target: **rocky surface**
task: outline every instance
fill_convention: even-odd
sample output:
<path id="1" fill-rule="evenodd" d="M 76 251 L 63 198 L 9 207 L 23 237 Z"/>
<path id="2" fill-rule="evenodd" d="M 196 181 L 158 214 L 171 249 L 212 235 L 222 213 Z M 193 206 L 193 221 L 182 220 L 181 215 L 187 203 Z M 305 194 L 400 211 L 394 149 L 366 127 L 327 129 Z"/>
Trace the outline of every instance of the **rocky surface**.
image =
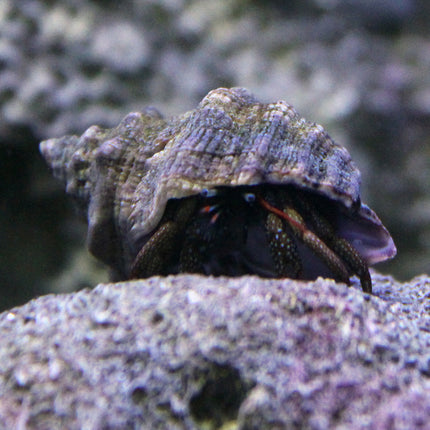
<path id="1" fill-rule="evenodd" d="M 91 124 L 113 126 L 126 114 L 150 104 L 169 114 L 177 114 L 193 107 L 209 90 L 222 86 L 245 86 L 263 100 L 283 99 L 295 106 L 304 117 L 322 124 L 339 143 L 347 146 L 363 174 L 363 199 L 376 211 L 392 233 L 399 250 L 399 256 L 385 269 L 406 280 L 417 273 L 430 272 L 430 219 L 429 180 L 430 93 L 429 4 L 427 0 L 346 0 L 297 0 L 286 2 L 275 0 L 221 0 L 210 4 L 205 0 L 126 0 L 121 2 L 80 0 L 3 0 L 0 5 L 0 197 L 0 239 L 8 251 L 0 253 L 0 308 L 4 309 L 51 289 L 75 289 L 101 281 L 100 272 L 83 252 L 86 227 L 78 223 L 59 185 L 55 183 L 38 153 L 38 143 L 44 139 L 71 133 L 81 133 Z"/>
<path id="2" fill-rule="evenodd" d="M 373 274 L 375 296 L 364 295 L 357 285 L 350 288 L 322 278 L 310 283 L 268 280 L 250 277 L 232 279 L 179 276 L 105 285 L 71 294 L 44 296 L 0 315 L 0 428 L 48 428 L 83 429 L 122 428 L 217 429 L 349 428 L 402 429 L 428 428 L 430 417 L 430 317 L 428 311 L 430 279 L 422 276 L 402 285 L 389 277 Z"/>

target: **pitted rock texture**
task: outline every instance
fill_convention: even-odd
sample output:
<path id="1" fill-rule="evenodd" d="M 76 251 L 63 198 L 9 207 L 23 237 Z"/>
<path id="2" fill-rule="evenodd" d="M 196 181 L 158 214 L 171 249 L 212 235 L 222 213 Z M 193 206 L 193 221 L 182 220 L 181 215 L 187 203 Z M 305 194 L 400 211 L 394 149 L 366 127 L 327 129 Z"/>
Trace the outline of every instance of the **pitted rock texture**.
<path id="1" fill-rule="evenodd" d="M 2 197 L 0 215 L 0 238 L 9 251 L 0 253 L 0 309 L 5 309 L 48 291 L 69 291 L 102 282 L 104 271 L 96 270 L 86 254 L 81 252 L 86 227 L 76 225 L 71 208 L 67 212 L 63 191 L 52 179 L 37 149 L 40 139 L 78 132 L 95 123 L 111 127 L 128 112 L 151 104 L 167 114 L 177 114 L 194 106 L 208 90 L 219 86 L 246 86 L 263 100 L 287 99 L 304 115 L 325 126 L 333 138 L 347 146 L 363 174 L 363 197 L 385 222 L 399 249 L 399 256 L 384 269 L 405 279 L 430 270 L 428 239 L 430 232 L 429 190 L 430 184 L 428 148 L 430 123 L 430 53 L 428 45 L 430 7 L 428 0 L 356 0 L 352 1 L 294 0 L 289 1 L 223 0 L 209 3 L 205 0 L 125 0 L 120 2 L 81 0 L 1 0 L 0 5 L 0 193 Z"/>
<path id="2" fill-rule="evenodd" d="M 200 277 L 188 275 L 105 285 L 73 294 L 42 297 L 0 315 L 0 354 L 0 428 L 54 428 L 77 429 L 125 428 L 213 429 L 222 427 L 234 429 L 331 428 L 350 428 L 405 429 L 426 428 L 430 419 L 430 318 L 427 310 L 430 293 L 430 279 L 423 276 L 401 285 L 391 278 L 373 274 L 375 296 L 321 278 L 311 283 L 268 280 L 251 277 L 233 279 Z"/>

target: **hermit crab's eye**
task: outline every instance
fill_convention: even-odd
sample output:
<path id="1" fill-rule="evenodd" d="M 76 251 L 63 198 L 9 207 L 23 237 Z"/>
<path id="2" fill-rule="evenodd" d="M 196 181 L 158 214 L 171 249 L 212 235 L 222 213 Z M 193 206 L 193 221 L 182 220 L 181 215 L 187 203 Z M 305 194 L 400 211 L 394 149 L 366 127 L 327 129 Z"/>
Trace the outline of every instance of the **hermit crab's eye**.
<path id="1" fill-rule="evenodd" d="M 256 197 L 254 193 L 243 193 L 242 195 L 244 199 L 247 203 L 254 203 L 256 199 Z"/>
<path id="2" fill-rule="evenodd" d="M 214 189 L 209 189 L 205 188 L 201 190 L 200 195 L 205 198 L 208 198 L 216 196 L 218 193 L 218 191 Z"/>

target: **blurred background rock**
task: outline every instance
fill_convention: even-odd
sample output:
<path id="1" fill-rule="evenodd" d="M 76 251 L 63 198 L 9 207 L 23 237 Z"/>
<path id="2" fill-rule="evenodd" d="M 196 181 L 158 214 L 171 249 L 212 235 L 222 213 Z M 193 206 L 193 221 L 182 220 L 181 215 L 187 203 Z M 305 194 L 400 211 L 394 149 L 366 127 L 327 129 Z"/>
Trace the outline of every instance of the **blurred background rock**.
<path id="1" fill-rule="evenodd" d="M 62 186 L 53 179 L 38 150 L 40 140 L 72 133 L 82 134 L 89 125 L 114 126 L 129 112 L 150 104 L 167 114 L 177 114 L 194 107 L 209 90 L 221 86 L 245 86 L 265 101 L 286 100 L 308 119 L 324 125 L 334 139 L 346 146 L 361 169 L 363 178 L 362 199 L 371 205 L 391 232 L 398 247 L 398 256 L 393 262 L 377 267 L 403 280 L 430 270 L 430 3 L 426 0 L 221 0 L 139 0 L 109 1 L 69 0 L 1 0 L 0 10 L 0 308 L 4 309 L 50 291 L 62 292 L 93 285 L 107 279 L 106 271 L 89 256 L 85 248 L 86 225 L 75 217 L 72 203 L 65 195 Z"/>

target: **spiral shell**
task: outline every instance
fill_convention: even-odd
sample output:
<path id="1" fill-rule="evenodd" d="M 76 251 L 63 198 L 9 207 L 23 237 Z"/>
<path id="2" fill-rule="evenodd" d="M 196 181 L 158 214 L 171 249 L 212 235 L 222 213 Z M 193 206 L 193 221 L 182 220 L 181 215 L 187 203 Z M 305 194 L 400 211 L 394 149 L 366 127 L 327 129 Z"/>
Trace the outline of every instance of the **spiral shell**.
<path id="1" fill-rule="evenodd" d="M 129 113 L 116 128 L 106 130 L 93 125 L 81 137 L 69 136 L 41 142 L 41 151 L 56 176 L 64 181 L 67 192 L 75 197 L 81 210 L 88 218 L 88 246 L 93 254 L 121 273 L 125 273 L 142 244 L 150 236 L 162 217 L 168 200 L 186 197 L 214 187 L 265 184 L 292 184 L 323 195 L 338 202 L 351 215 L 344 224 L 356 241 L 376 240 L 378 245 L 368 249 L 363 245 L 365 258 L 371 263 L 390 258 L 396 250 L 389 234 L 373 211 L 360 203 L 360 173 L 346 149 L 335 143 L 321 126 L 307 121 L 285 102 L 261 103 L 244 88 L 220 88 L 210 92 L 195 109 L 177 117 L 165 118 L 155 109 L 150 108 L 141 113 Z"/>

